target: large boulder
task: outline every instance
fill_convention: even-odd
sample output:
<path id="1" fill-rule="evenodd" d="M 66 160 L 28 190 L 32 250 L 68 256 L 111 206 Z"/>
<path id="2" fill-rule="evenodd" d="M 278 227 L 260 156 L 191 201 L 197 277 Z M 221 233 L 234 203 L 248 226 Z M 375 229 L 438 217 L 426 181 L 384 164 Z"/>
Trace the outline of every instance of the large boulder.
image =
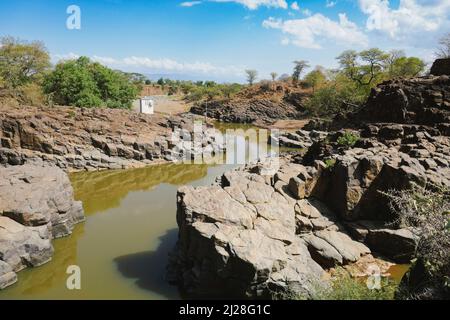
<path id="1" fill-rule="evenodd" d="M 17 275 L 12 269 L 10 265 L 5 262 L 0 260 L 0 290 L 1 290 L 17 282 Z"/>
<path id="2" fill-rule="evenodd" d="M 53 253 L 53 249 L 51 243 L 51 235 L 43 227 L 43 229 L 28 227 L 22 225 L 14 221 L 9 218 L 0 216 L 0 259 L 10 265 L 13 271 L 17 272 L 29 266 L 36 267 L 50 261 Z"/>
<path id="3" fill-rule="evenodd" d="M 327 284 L 323 277 L 325 269 L 354 262 L 371 251 L 363 244 L 352 240 L 337 222 L 336 217 L 326 206 L 314 199 L 296 200 L 297 196 L 289 192 L 289 181 L 307 170 L 301 165 L 289 163 L 283 164 L 275 175 L 266 177 L 253 173 L 255 168 L 242 169 L 225 173 L 219 184 L 208 187 L 183 187 L 179 189 L 177 219 L 179 227 L 179 239 L 177 247 L 172 256 L 169 270 L 171 281 L 175 282 L 191 297 L 246 298 L 270 298 L 274 294 L 288 291 L 302 297 L 312 296 L 318 287 Z"/>
<path id="4" fill-rule="evenodd" d="M 84 215 L 82 205 L 80 201 L 74 201 L 73 189 L 70 183 L 68 176 L 59 168 L 50 166 L 41 166 L 25 165 L 23 166 L 14 166 L 0 169 L 0 215 L 8 217 L 16 221 L 25 226 L 33 227 L 42 226 L 47 226 L 54 238 L 62 237 L 71 234 L 74 225 L 84 220 Z"/>
<path id="5" fill-rule="evenodd" d="M 356 123 L 365 122 L 384 122 L 408 124 L 421 124 L 437 126 L 442 123 L 450 123 L 450 79 L 449 75 L 441 75 L 408 79 L 396 79 L 387 81 L 382 83 L 375 89 L 371 93 L 365 106 L 355 117 Z M 437 73 L 447 72 L 445 68 L 439 64 L 436 64 Z"/>
<path id="6" fill-rule="evenodd" d="M 51 260 L 53 254 L 52 239 L 70 235 L 75 225 L 85 219 L 81 202 L 74 201 L 73 190 L 68 177 L 60 168 L 49 166 L 22 165 L 24 166 L 0 167 L 0 290 L 16 282 L 17 278 L 16 272 L 28 267 L 37 267 Z"/>
<path id="7" fill-rule="evenodd" d="M 431 75 L 439 76 L 444 75 L 450 75 L 450 58 L 444 58 L 442 59 L 437 59 L 433 64 L 430 71 Z"/>

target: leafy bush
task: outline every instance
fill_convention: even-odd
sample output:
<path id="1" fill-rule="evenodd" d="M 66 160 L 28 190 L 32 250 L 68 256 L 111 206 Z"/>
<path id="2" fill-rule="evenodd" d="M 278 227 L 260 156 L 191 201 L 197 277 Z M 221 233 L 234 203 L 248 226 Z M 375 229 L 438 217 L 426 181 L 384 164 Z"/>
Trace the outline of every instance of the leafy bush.
<path id="1" fill-rule="evenodd" d="M 47 75 L 44 80 L 44 92 L 52 95 L 55 104 L 83 107 L 99 107 L 103 106 L 111 108 L 130 108 L 132 101 L 138 94 L 138 89 L 126 74 L 112 70 L 98 63 L 93 63 L 86 57 L 82 57 L 76 60 L 70 60 L 59 63 L 56 67 L 54 71 Z"/>
<path id="2" fill-rule="evenodd" d="M 446 188 L 431 186 L 432 191 L 420 186 L 414 185 L 412 189 L 400 191 L 393 190 L 385 194 L 390 198 L 391 210 L 397 214 L 398 218 L 395 224 L 405 227 L 410 227 L 417 237 L 417 242 L 415 255 L 416 263 L 400 286 L 398 297 L 404 299 L 437 299 L 450 297 L 450 191 Z M 422 269 L 420 273 L 420 281 L 410 276 L 415 268 Z"/>
<path id="3" fill-rule="evenodd" d="M 316 117 L 331 118 L 340 113 L 346 113 L 352 111 L 357 108 L 365 102 L 371 90 L 361 87 L 359 87 L 352 81 L 342 76 L 338 76 L 335 80 L 323 85 L 317 89 L 306 103 L 305 108 L 310 115 Z"/>
<path id="4" fill-rule="evenodd" d="M 397 286 L 395 282 L 387 278 L 381 278 L 381 289 L 369 289 L 364 279 L 356 279 L 351 277 L 348 272 L 342 269 L 338 269 L 337 273 L 331 283 L 331 287 L 323 289 L 318 289 L 312 299 L 315 300 L 393 300 Z"/>
<path id="5" fill-rule="evenodd" d="M 326 159 L 325 162 L 326 168 L 330 168 L 334 167 L 336 163 L 336 159 Z"/>
<path id="6" fill-rule="evenodd" d="M 328 286 L 313 282 L 312 286 L 314 293 L 310 296 L 307 297 L 298 295 L 289 290 L 283 293 L 273 293 L 273 299 L 278 300 L 393 300 L 398 286 L 396 282 L 388 278 L 382 277 L 380 284 L 380 289 L 369 289 L 365 278 L 353 278 L 346 270 L 339 266 L 334 274 Z"/>
<path id="7" fill-rule="evenodd" d="M 23 85 L 17 88 L 18 94 L 18 95 L 20 102 L 29 105 L 44 105 L 46 102 L 46 98 L 43 92 L 42 88 L 39 84 L 31 82 Z"/>
<path id="8" fill-rule="evenodd" d="M 337 143 L 341 146 L 349 148 L 353 147 L 359 140 L 360 138 L 357 134 L 347 131 L 342 136 L 338 138 Z"/>
<path id="9" fill-rule="evenodd" d="M 405 77 L 417 76 L 422 73 L 425 67 L 425 63 L 420 59 L 415 57 L 405 57 L 403 52 L 398 50 L 393 50 L 390 52 L 385 52 L 377 48 L 372 48 L 359 52 L 352 50 L 344 51 L 341 55 L 336 58 L 340 64 L 340 68 L 336 70 L 325 70 L 319 67 L 310 73 L 305 78 L 305 84 L 313 89 L 313 94 L 306 105 L 307 110 L 313 116 L 319 117 L 332 118 L 339 114 L 351 112 L 357 109 L 366 101 L 371 89 L 381 82 L 398 76 Z"/>

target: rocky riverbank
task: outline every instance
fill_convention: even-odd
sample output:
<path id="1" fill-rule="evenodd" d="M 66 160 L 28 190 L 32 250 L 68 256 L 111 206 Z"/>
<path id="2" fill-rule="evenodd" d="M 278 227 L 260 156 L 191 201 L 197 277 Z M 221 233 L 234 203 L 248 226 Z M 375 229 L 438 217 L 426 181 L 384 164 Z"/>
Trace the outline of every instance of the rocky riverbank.
<path id="1" fill-rule="evenodd" d="M 35 267 L 50 261 L 53 254 L 52 239 L 70 235 L 74 225 L 84 220 L 82 204 L 73 200 L 73 190 L 66 173 L 73 171 L 94 171 L 110 169 L 126 169 L 186 160 L 206 150 L 210 153 L 223 151 L 221 141 L 216 141 L 215 131 L 202 127 L 200 132 L 194 132 L 194 119 L 192 115 L 173 116 L 169 117 L 160 115 L 149 116 L 122 110 L 94 109 L 1 106 L 0 121 L 0 289 L 7 287 L 17 281 L 17 272 L 27 267 Z"/>
<path id="2" fill-rule="evenodd" d="M 276 294 L 289 292 L 302 297 L 311 297 L 318 286 L 328 286 L 324 275 L 330 268 L 357 263 L 371 255 L 399 263 L 409 263 L 414 254 L 417 238 L 415 230 L 404 228 L 396 222 L 397 216 L 391 210 L 388 199 L 383 193 L 393 189 L 400 190 L 411 188 L 413 184 L 430 187 L 437 186 L 450 187 L 450 111 L 449 76 L 441 75 L 383 83 L 373 92 L 366 105 L 354 118 L 361 120 L 347 129 L 332 132 L 300 131 L 273 137 L 282 144 L 307 149 L 306 153 L 282 158 L 280 166 L 271 171 L 274 161 L 263 162 L 226 173 L 211 187 L 184 187 L 179 189 L 177 219 L 179 227 L 179 239 L 169 266 L 169 278 L 190 296 L 205 297 L 269 298 Z"/>
<path id="3" fill-rule="evenodd" d="M 148 165 L 173 161 L 179 159 L 189 158 L 196 153 L 201 152 L 205 149 L 218 151 L 222 148 L 214 139 L 214 133 L 208 130 L 201 132 L 201 137 L 196 137 L 201 141 L 200 148 L 194 149 L 193 144 L 184 143 L 183 139 L 188 135 L 193 138 L 194 117 L 190 115 L 175 116 L 145 115 L 123 110 L 105 109 L 85 109 L 61 107 L 50 108 L 22 106 L 18 107 L 8 106 L 0 106 L 0 165 L 19 165 L 33 163 L 46 163 L 54 165 L 66 171 L 93 171 L 109 169 L 123 169 L 141 167 Z"/>

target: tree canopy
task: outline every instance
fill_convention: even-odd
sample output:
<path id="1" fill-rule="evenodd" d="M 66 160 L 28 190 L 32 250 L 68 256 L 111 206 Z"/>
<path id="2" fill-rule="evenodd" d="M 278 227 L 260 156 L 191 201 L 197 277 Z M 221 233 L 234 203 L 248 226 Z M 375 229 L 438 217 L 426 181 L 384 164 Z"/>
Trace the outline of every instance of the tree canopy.
<path id="1" fill-rule="evenodd" d="M 247 80 L 249 84 L 249 85 L 253 85 L 258 76 L 258 72 L 255 70 L 245 70 L 245 72 L 247 76 Z"/>
<path id="2" fill-rule="evenodd" d="M 45 72 L 50 68 L 50 57 L 43 43 L 38 41 L 30 42 L 23 41 L 9 37 L 0 38 L 0 78 L 4 86 L 9 89 L 16 89 L 31 82 L 40 80 Z"/>
<path id="3" fill-rule="evenodd" d="M 295 66 L 294 67 L 294 71 L 292 76 L 294 83 L 297 83 L 299 80 L 304 70 L 310 67 L 309 62 L 304 60 L 298 60 L 300 61 L 295 61 L 293 62 Z"/>
<path id="4" fill-rule="evenodd" d="M 44 92 L 51 95 L 55 104 L 68 105 L 80 107 L 95 107 L 124 108 L 130 108 L 132 101 L 138 94 L 138 89 L 133 83 L 134 79 L 130 78 L 127 74 L 112 70 L 98 63 L 92 61 L 86 57 L 81 57 L 77 59 L 65 61 L 59 63 L 52 72 L 47 75 L 44 80 Z"/>

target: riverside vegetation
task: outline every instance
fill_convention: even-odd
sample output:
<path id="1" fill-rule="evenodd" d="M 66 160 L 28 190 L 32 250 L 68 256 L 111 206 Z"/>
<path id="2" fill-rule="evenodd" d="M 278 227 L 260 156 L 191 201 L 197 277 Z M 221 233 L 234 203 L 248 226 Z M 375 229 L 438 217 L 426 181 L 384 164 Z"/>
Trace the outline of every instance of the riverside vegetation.
<path id="1" fill-rule="evenodd" d="M 293 76 L 271 74 L 272 80 L 257 82 L 258 72 L 247 70 L 249 86 L 208 82 L 185 82 L 160 79 L 155 85 L 167 87 L 171 94 L 181 94 L 194 103 L 191 112 L 227 122 L 269 124 L 280 119 L 304 119 L 316 117 L 300 130 L 284 132 L 273 138 L 283 145 L 301 149 L 281 156 L 281 168 L 269 174 L 272 162 L 260 162 L 226 172 L 211 186 L 182 186 L 177 194 L 179 238 L 169 260 L 167 278 L 189 297 L 202 297 L 342 299 L 424 299 L 449 298 L 449 253 L 450 121 L 450 59 L 436 60 L 429 75 L 423 76 L 425 65 L 421 60 L 396 51 L 385 53 L 377 48 L 360 52 L 347 51 L 338 57 L 340 70 L 328 70 L 318 67 L 302 78 L 309 62 L 296 60 Z M 192 114 L 169 117 L 133 114 L 127 110 L 143 85 L 153 85 L 141 75 L 112 70 L 84 57 L 61 62 L 52 69 L 44 44 L 4 38 L 0 50 L 0 162 L 2 179 L 0 185 L 0 288 L 9 286 L 18 280 L 16 273 L 26 267 L 37 267 L 49 261 L 53 253 L 52 239 L 71 234 L 75 224 L 84 221 L 82 205 L 73 199 L 73 191 L 65 172 L 131 168 L 173 161 L 175 142 L 170 133 L 177 126 L 192 135 Z M 365 285 L 369 265 L 378 266 L 381 275 L 388 275 L 392 263 L 413 264 L 399 286 L 383 279 L 381 290 L 369 290 Z M 220 153 L 223 149 L 205 129 L 203 147 Z M 181 149 L 191 157 L 194 150 Z M 32 202 L 33 211 L 26 210 Z"/>

